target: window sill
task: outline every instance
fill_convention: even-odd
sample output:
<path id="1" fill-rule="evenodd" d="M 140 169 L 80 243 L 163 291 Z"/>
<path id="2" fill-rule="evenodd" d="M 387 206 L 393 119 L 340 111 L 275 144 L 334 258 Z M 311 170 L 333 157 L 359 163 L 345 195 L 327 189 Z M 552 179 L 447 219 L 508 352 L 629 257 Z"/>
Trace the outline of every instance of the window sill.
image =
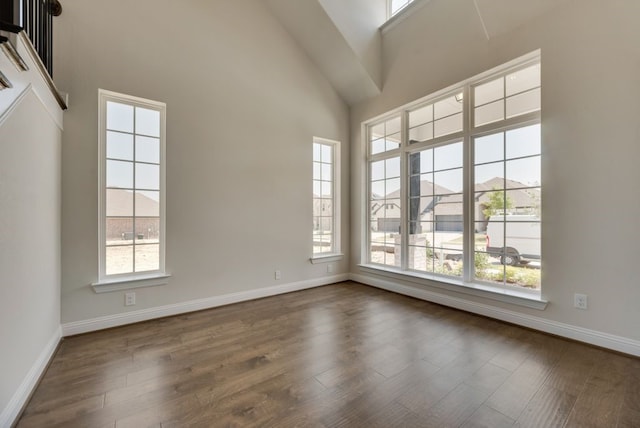
<path id="1" fill-rule="evenodd" d="M 164 285 L 168 284 L 171 275 L 167 274 L 152 274 L 150 275 L 131 277 L 120 277 L 120 278 L 93 283 L 91 285 L 96 294 L 139 288 Z"/>
<path id="2" fill-rule="evenodd" d="M 329 263 L 329 262 L 340 261 L 344 256 L 343 254 L 339 253 L 329 253 L 331 254 L 313 256 L 310 260 L 312 264 Z"/>
<path id="3" fill-rule="evenodd" d="M 423 274 L 395 269 L 371 264 L 361 264 L 357 265 L 366 272 L 394 279 L 398 279 L 414 283 L 420 285 L 425 285 L 425 281 L 429 281 L 428 285 L 434 287 L 469 295 L 517 305 L 538 310 L 545 310 L 549 301 L 544 300 L 538 292 L 517 289 L 511 290 L 481 283 L 467 283 L 462 281 L 435 275 Z"/>

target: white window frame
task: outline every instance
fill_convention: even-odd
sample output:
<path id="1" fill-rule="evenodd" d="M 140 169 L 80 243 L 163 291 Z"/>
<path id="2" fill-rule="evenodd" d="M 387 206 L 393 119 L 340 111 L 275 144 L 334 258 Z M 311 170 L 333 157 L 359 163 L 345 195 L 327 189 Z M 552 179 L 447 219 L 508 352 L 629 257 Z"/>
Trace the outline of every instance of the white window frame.
<path id="1" fill-rule="evenodd" d="M 341 172 L 341 164 L 340 159 L 341 143 L 338 141 L 317 137 L 313 137 L 313 144 L 318 144 L 332 147 L 332 189 L 331 193 L 332 207 L 332 234 L 331 251 L 317 253 L 313 251 L 313 241 L 312 244 L 312 255 L 310 259 L 312 263 L 317 263 L 335 261 L 342 259 L 343 255 L 341 251 L 341 203 L 340 205 L 341 197 L 340 192 L 341 186 L 340 182 Z M 315 161 L 312 155 L 312 166 Z M 313 190 L 312 191 L 312 200 L 314 199 Z M 314 178 L 312 175 L 312 183 Z"/>
<path id="2" fill-rule="evenodd" d="M 541 291 L 474 280 L 474 231 L 474 177 L 473 140 L 480 136 L 541 123 L 541 110 L 475 127 L 472 94 L 472 87 L 541 62 L 541 56 L 538 50 L 435 93 L 393 110 L 363 123 L 362 132 L 366 155 L 364 173 L 364 207 L 363 238 L 361 244 L 361 267 L 386 274 L 396 274 L 461 286 L 475 290 L 504 295 L 515 296 L 522 299 L 539 301 L 545 305 L 534 304 L 530 307 L 541 309 L 547 304 L 541 299 Z M 425 149 L 461 140 L 464 146 L 463 163 L 464 241 L 463 245 L 464 261 L 462 279 L 428 272 L 416 272 L 408 269 L 408 256 L 407 251 L 409 244 L 407 203 L 409 182 L 408 163 L 409 155 Z M 370 213 L 371 177 L 370 166 L 374 161 L 400 156 L 401 200 L 403 207 L 401 214 L 401 259 L 400 267 L 373 263 L 371 259 L 371 218 Z M 410 145 L 408 131 L 408 115 L 411 111 L 454 95 L 458 98 L 462 94 L 463 102 L 463 130 Z M 402 117 L 402 141 L 399 148 L 371 155 L 371 145 L 369 131 L 372 127 L 399 115 Z"/>
<path id="3" fill-rule="evenodd" d="M 393 0 L 387 0 L 387 20 L 388 20 L 400 13 L 412 4 L 414 0 L 402 0 L 406 2 L 405 3 L 401 8 L 394 12 L 392 8 Z"/>
<path id="4" fill-rule="evenodd" d="M 91 284 L 97 293 L 133 288 L 167 284 L 169 276 L 165 271 L 166 225 L 166 103 L 146 99 L 130 95 L 99 89 L 98 124 L 98 143 L 99 153 L 98 172 L 99 178 L 98 205 L 99 215 L 98 240 L 99 246 L 98 281 Z M 159 208 L 159 266 L 157 270 L 106 275 L 106 268 L 106 175 L 106 168 L 107 102 L 113 102 L 158 111 L 160 115 L 160 152 L 159 167 L 160 171 L 159 184 L 160 203 Z M 134 212 L 134 222 L 136 217 Z"/>

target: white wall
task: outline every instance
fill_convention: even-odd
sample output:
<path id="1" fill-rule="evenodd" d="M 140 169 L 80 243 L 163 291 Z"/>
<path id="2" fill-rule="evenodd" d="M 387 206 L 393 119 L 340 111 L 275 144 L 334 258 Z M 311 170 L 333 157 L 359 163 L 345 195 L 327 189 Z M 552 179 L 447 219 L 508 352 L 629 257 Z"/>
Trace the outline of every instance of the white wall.
<path id="1" fill-rule="evenodd" d="M 11 422 L 28 396 L 29 391 L 59 338 L 60 318 L 60 167 L 61 131 L 36 94 L 30 89 L 26 89 L 26 95 L 0 125 L 0 260 L 0 426 Z"/>
<path id="2" fill-rule="evenodd" d="M 259 0 L 195 0 L 179 2 L 148 0 L 128 1 L 68 0 L 56 22 L 54 74 L 58 87 L 70 94 L 70 107 L 65 116 L 63 163 L 62 323 L 68 323 L 294 282 L 327 278 L 326 265 L 309 263 L 312 246 L 312 136 L 343 141 L 343 165 L 348 169 L 348 110 L 334 90 Z M 137 306 L 124 308 L 123 292 L 95 294 L 89 284 L 96 281 L 98 269 L 97 214 L 97 104 L 98 87 L 167 103 L 167 238 L 166 269 L 173 275 L 168 286 L 137 289 Z M 343 247 L 348 250 L 348 220 L 349 198 L 348 175 L 343 175 Z M 335 265 L 336 274 L 348 272 L 348 257 Z M 275 269 L 282 270 L 282 280 L 274 280 Z"/>
<path id="3" fill-rule="evenodd" d="M 361 259 L 360 243 L 365 219 L 362 170 L 364 155 L 360 125 L 366 120 L 539 48 L 542 52 L 543 222 L 543 296 L 551 302 L 543 312 L 461 295 L 424 285 L 427 290 L 478 302 L 555 322 L 620 336 L 637 342 L 640 338 L 640 289 L 637 277 L 640 207 L 638 195 L 640 146 L 640 28 L 637 24 L 640 2 L 633 0 L 588 0 L 559 2 L 557 8 L 487 40 L 472 2 L 465 0 L 434 0 L 383 35 L 384 87 L 382 95 L 351 109 L 352 153 L 352 245 L 351 270 L 355 273 L 364 273 L 357 265 Z M 577 292 L 589 295 L 589 310 L 573 309 L 573 294 Z"/>

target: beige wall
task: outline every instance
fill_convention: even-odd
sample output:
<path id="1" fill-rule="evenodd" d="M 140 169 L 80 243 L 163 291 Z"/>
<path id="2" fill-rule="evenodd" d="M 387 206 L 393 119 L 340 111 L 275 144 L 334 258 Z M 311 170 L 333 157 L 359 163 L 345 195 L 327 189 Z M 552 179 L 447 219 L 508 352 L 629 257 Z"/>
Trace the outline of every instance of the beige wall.
<path id="1" fill-rule="evenodd" d="M 62 323 L 66 323 L 282 284 L 326 277 L 326 265 L 309 263 L 312 247 L 312 136 L 323 137 L 343 142 L 342 163 L 348 169 L 348 110 L 328 82 L 258 0 L 125 1 L 71 0 L 64 3 L 64 14 L 56 21 L 54 75 L 60 89 L 69 93 L 71 106 L 66 114 L 63 153 Z M 167 103 L 167 271 L 173 275 L 168 286 L 137 289 L 137 306 L 124 308 L 122 292 L 95 294 L 89 285 L 98 279 L 97 149 L 97 99 L 99 87 Z M 342 192 L 345 214 L 349 209 L 348 175 L 344 175 Z M 348 248 L 348 215 L 343 215 L 343 247 Z M 335 264 L 335 273 L 346 273 L 349 265 L 346 259 Z M 282 270 L 282 280 L 274 280 L 275 269 Z"/>
<path id="2" fill-rule="evenodd" d="M 38 376 L 31 369 L 42 369 L 40 358 L 46 358 L 59 335 L 60 317 L 60 156 L 61 132 L 36 94 L 28 88 L 27 93 L 0 126 L 0 244 L 0 426 L 4 424 L 3 418 L 12 418 L 21 402 L 11 402 L 25 380 L 36 381 L 28 376 Z M 27 398 L 21 395 L 18 400 Z"/>
<path id="3" fill-rule="evenodd" d="M 472 2 L 465 0 L 433 0 L 429 4 L 386 33 L 383 39 L 384 74 L 385 86 L 381 96 L 357 106 L 351 111 L 352 151 L 352 245 L 351 272 L 361 272 L 357 265 L 361 259 L 360 246 L 364 203 L 361 185 L 364 154 L 361 139 L 361 122 L 539 48 L 542 52 L 543 220 L 543 296 L 551 302 L 544 312 L 524 309 L 477 298 L 466 298 L 559 322 L 633 339 L 640 340 L 640 289 L 637 278 L 640 207 L 638 195 L 640 147 L 640 29 L 636 22 L 640 12 L 640 1 L 567 1 L 554 10 L 523 25 L 487 40 Z M 589 297 L 589 310 L 573 309 L 573 293 L 586 293 Z M 453 295 L 457 293 L 428 287 L 432 291 Z"/>

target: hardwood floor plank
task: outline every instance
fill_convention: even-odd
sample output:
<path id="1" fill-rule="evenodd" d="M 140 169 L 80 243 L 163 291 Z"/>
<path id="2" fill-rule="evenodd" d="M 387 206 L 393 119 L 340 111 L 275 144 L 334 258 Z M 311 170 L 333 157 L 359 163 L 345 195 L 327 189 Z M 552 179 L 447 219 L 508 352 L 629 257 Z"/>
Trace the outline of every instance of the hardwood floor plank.
<path id="1" fill-rule="evenodd" d="M 609 354 L 608 358 L 603 358 L 595 368 L 578 396 L 565 427 L 615 427 L 618 423 L 621 409 L 625 399 L 625 390 L 630 360 L 624 357 L 612 358 Z"/>
<path id="2" fill-rule="evenodd" d="M 365 427 L 369 428 L 453 426 L 498 428 L 512 426 L 616 426 L 625 428 L 640 426 L 640 360 L 347 281 L 333 285 L 65 338 L 18 422 L 18 427 L 275 427 Z"/>

